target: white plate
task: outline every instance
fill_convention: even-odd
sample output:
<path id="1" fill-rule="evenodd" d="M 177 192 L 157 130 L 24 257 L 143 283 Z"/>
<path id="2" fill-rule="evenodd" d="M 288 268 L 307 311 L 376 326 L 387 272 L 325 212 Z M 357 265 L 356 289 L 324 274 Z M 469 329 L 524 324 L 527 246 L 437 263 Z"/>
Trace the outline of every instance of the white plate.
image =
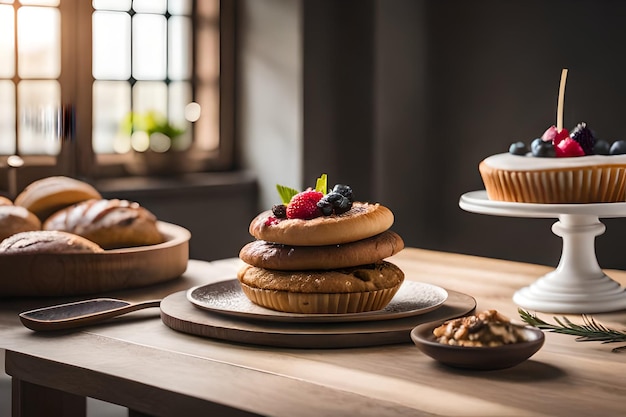
<path id="1" fill-rule="evenodd" d="M 192 288 L 187 291 L 186 297 L 196 307 L 213 312 L 223 314 L 246 318 L 288 322 L 333 322 L 370 321 L 394 319 L 423 314 L 434 310 L 441 306 L 448 298 L 448 294 L 445 289 L 429 284 L 411 281 L 405 281 L 388 305 L 383 309 L 375 311 L 360 313 L 334 314 L 305 314 L 289 313 L 276 311 L 259 306 L 253 303 L 245 296 L 237 279 L 233 279 Z"/>

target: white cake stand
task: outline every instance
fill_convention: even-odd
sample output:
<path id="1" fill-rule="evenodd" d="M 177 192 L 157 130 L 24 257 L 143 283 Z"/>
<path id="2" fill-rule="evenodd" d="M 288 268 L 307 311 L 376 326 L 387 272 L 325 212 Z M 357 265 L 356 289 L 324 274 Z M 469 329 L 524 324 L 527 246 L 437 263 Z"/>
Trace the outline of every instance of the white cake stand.
<path id="1" fill-rule="evenodd" d="M 626 309 L 626 289 L 610 278 L 601 269 L 596 258 L 595 245 L 595 237 L 601 235 L 607 228 L 598 218 L 626 217 L 626 203 L 572 204 L 537 204 L 504 202 L 489 200 L 485 190 L 466 193 L 460 197 L 459 206 L 466 211 L 483 214 L 516 217 L 549 218 L 558 218 L 557 222 L 552 225 L 552 231 L 563 239 L 563 248 L 558 267 L 529 286 L 514 293 L 513 302 L 526 309 L 546 312 L 579 314 L 607 312 Z"/>

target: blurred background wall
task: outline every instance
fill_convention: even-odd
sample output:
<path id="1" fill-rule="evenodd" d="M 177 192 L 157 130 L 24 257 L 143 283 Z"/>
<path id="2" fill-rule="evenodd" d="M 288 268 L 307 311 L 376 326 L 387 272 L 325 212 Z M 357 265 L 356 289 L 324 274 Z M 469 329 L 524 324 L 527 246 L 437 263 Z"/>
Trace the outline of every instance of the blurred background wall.
<path id="1" fill-rule="evenodd" d="M 319 174 L 328 173 L 330 181 L 351 184 L 359 199 L 384 202 L 397 215 L 394 227 L 410 246 L 556 265 L 560 256 L 561 240 L 549 230 L 555 220 L 496 217 L 464 212 L 458 206 L 459 197 L 466 192 L 484 188 L 476 166 L 487 155 L 507 151 L 509 144 L 520 139 L 529 142 L 556 121 L 556 106 L 561 68 L 569 68 L 565 105 L 565 124 L 568 129 L 585 120 L 598 136 L 609 140 L 626 139 L 622 123 L 626 90 L 624 45 L 626 41 L 626 2 L 607 0 L 498 1 L 414 0 L 241 0 L 238 4 L 238 124 L 242 167 L 253 170 L 259 182 L 258 210 L 265 209 L 278 200 L 273 187 L 277 183 L 298 187 L 311 186 Z M 622 254 L 621 238 L 626 232 L 626 219 L 604 219 L 608 231 L 597 239 L 598 260 L 604 268 L 626 268 L 626 259 Z"/>

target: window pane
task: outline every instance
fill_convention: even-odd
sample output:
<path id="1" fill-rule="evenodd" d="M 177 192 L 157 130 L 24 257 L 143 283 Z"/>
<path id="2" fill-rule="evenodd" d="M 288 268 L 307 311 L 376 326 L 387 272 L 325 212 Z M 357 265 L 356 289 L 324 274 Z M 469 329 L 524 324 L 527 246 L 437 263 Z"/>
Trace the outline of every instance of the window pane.
<path id="1" fill-rule="evenodd" d="M 121 125 L 122 121 L 131 110 L 130 101 L 131 94 L 130 85 L 126 82 L 104 81 L 95 81 L 93 88 L 93 148 L 96 153 L 124 153 L 130 150 L 130 136 L 123 133 L 121 129 Z"/>
<path id="2" fill-rule="evenodd" d="M 60 141 L 57 133 L 58 125 L 58 110 L 60 106 L 60 87 L 57 81 L 23 81 L 18 84 L 18 97 L 19 119 L 18 131 L 19 143 L 19 153 L 24 154 L 44 154 L 57 155 L 60 149 Z"/>
<path id="3" fill-rule="evenodd" d="M 59 6 L 59 0 L 20 0 L 21 5 L 29 5 L 48 6 Z"/>
<path id="4" fill-rule="evenodd" d="M 140 112 L 155 111 L 163 115 L 167 115 L 167 85 L 163 82 L 137 82 L 133 89 L 133 111 Z"/>
<path id="5" fill-rule="evenodd" d="M 173 15 L 190 15 L 192 11 L 192 5 L 191 0 L 170 0 L 168 3 L 168 12 Z"/>
<path id="6" fill-rule="evenodd" d="M 16 135 L 15 116 L 15 90 L 13 82 L 6 80 L 4 81 L 0 80 L 0 108 L 3 111 L 0 111 L 0 154 L 10 155 L 16 153 L 15 142 Z"/>
<path id="7" fill-rule="evenodd" d="M 167 0 L 133 0 L 133 8 L 136 12 L 141 13 L 159 13 L 163 14 L 166 12 Z"/>
<path id="8" fill-rule="evenodd" d="M 130 17 L 127 13 L 111 12 L 94 12 L 93 17 L 93 67 L 92 69 L 94 78 L 99 79 L 124 80 L 130 78 L 131 70 L 130 61 L 131 57 L 130 44 Z M 115 27 L 115 31 L 110 29 Z"/>
<path id="9" fill-rule="evenodd" d="M 13 7 L 5 5 L 0 5 L 0 77 L 7 78 L 13 77 L 15 72 L 15 56 L 14 33 L 14 11 Z"/>
<path id="10" fill-rule="evenodd" d="M 138 14 L 133 17 L 132 27 L 133 43 L 133 57 L 132 61 L 133 67 L 133 77 L 139 80 L 154 80 L 166 78 L 166 21 L 165 16 L 155 15 L 146 15 Z"/>
<path id="11" fill-rule="evenodd" d="M 18 73 L 21 78 L 57 78 L 60 73 L 60 17 L 59 10 L 54 8 L 34 7 L 21 7 L 18 11 Z"/>
<path id="12" fill-rule="evenodd" d="M 192 56 L 191 52 L 192 44 L 192 19 L 185 17 L 171 17 L 169 20 L 169 78 L 173 80 L 191 79 Z"/>
<path id="13" fill-rule="evenodd" d="M 92 5 L 95 10 L 106 10 L 125 11 L 129 11 L 131 6 L 131 0 L 93 0 Z"/>

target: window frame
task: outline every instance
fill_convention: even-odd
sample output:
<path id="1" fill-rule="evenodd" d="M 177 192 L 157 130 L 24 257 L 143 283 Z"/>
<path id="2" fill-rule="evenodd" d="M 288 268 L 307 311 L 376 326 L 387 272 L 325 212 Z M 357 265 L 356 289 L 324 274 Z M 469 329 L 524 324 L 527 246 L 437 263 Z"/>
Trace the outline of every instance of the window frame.
<path id="1" fill-rule="evenodd" d="M 135 176 L 124 167 L 132 162 L 133 152 L 124 155 L 96 154 L 92 146 L 92 87 L 94 80 L 91 70 L 92 54 L 92 14 L 94 10 L 90 1 L 78 0 L 73 1 L 61 0 L 58 7 L 61 14 L 61 73 L 58 79 L 61 86 L 61 99 L 60 120 L 64 120 L 63 136 L 61 140 L 61 148 L 57 156 L 23 155 L 24 166 L 17 168 L 8 167 L 6 155 L 0 158 L 0 194 L 11 195 L 36 179 L 54 175 L 65 175 L 95 180 L 102 178 Z M 187 153 L 190 159 L 189 172 L 232 170 L 235 166 L 235 131 L 234 127 L 235 85 L 235 0 L 217 0 L 219 9 L 219 148 L 215 151 L 205 151 L 193 148 Z M 194 47 L 192 60 L 194 67 L 199 53 L 197 39 L 199 24 L 196 2 L 201 0 L 194 0 L 192 14 L 194 28 L 193 35 Z M 198 80 L 196 75 L 191 81 L 195 90 Z"/>

